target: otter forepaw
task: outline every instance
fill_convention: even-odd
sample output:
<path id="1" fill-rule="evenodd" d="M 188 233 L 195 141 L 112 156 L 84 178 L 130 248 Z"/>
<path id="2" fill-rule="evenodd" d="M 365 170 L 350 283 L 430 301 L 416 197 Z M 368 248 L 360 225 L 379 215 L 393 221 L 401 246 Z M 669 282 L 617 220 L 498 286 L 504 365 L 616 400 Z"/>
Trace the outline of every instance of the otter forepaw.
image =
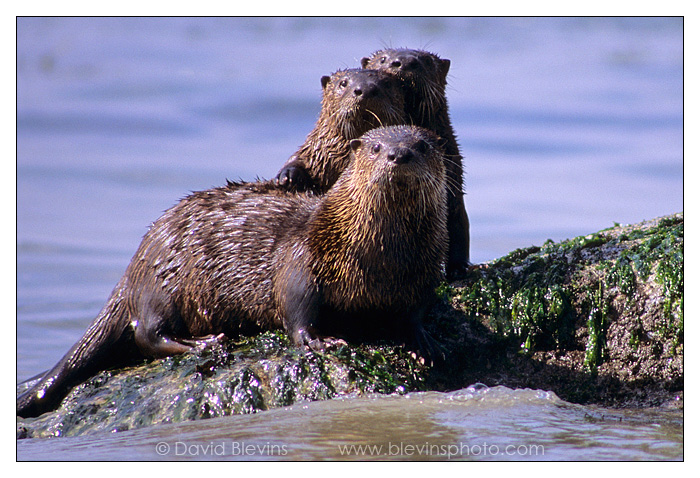
<path id="1" fill-rule="evenodd" d="M 348 345 L 346 341 L 340 338 L 331 337 L 327 337 L 322 340 L 322 345 L 325 350 L 335 350 L 343 346 L 347 346 Z"/>
<path id="2" fill-rule="evenodd" d="M 303 168 L 292 163 L 282 168 L 275 179 L 276 183 L 283 188 L 292 191 L 302 191 L 311 189 L 313 185 L 310 177 L 307 171 Z"/>
<path id="3" fill-rule="evenodd" d="M 300 339 L 294 341 L 299 345 L 308 347 L 308 348 L 317 352 L 324 352 L 330 350 L 334 350 L 342 346 L 347 345 L 346 341 L 342 339 L 333 337 L 324 337 L 313 335 L 307 330 L 300 330 L 298 334 Z"/>
<path id="4" fill-rule="evenodd" d="M 415 344 L 418 350 L 420 356 L 424 362 L 431 366 L 438 365 L 445 362 L 445 353 L 443 347 L 424 330 L 422 329 L 415 334 Z"/>

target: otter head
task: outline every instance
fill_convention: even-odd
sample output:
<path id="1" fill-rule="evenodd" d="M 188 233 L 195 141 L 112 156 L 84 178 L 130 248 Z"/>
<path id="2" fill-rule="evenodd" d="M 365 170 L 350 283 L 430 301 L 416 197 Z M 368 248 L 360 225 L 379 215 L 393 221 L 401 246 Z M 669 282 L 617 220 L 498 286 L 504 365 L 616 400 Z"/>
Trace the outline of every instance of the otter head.
<path id="1" fill-rule="evenodd" d="M 450 66 L 450 59 L 441 59 L 435 54 L 421 50 L 403 49 L 386 49 L 375 52 L 369 57 L 362 58 L 361 63 L 363 69 L 368 69 L 384 71 L 397 76 L 403 80 L 430 81 L 444 86 Z"/>
<path id="2" fill-rule="evenodd" d="M 339 70 L 330 76 L 322 76 L 321 81 L 323 93 L 322 117 L 340 129 L 342 136 L 348 140 L 359 137 L 368 130 L 382 126 L 399 124 L 403 123 L 405 118 L 402 92 L 401 87 L 397 80 L 388 74 L 380 71 L 356 69 Z"/>
<path id="3" fill-rule="evenodd" d="M 432 117 L 438 109 L 444 106 L 447 77 L 450 66 L 450 60 L 440 58 L 435 54 L 420 50 L 404 49 L 386 49 L 375 52 L 369 57 L 362 58 L 361 62 L 362 68 L 386 72 L 398 78 L 402 83 L 404 90 L 406 107 L 413 120 L 421 124 L 432 121 Z"/>
<path id="4" fill-rule="evenodd" d="M 354 158 L 353 175 L 361 177 L 369 189 L 382 190 L 386 193 L 404 195 L 422 192 L 421 196 L 429 189 L 431 194 L 441 197 L 445 188 L 445 169 L 442 150 L 438 136 L 431 131 L 419 127 L 402 125 L 375 129 L 368 132 L 361 137 L 350 142 Z M 364 182 L 357 180 L 357 185 Z"/>

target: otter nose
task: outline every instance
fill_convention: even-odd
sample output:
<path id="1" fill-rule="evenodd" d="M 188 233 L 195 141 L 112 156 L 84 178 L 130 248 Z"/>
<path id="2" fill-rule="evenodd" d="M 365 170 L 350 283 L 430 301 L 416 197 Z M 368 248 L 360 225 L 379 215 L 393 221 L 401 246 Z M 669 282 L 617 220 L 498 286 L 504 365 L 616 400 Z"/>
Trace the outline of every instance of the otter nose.
<path id="1" fill-rule="evenodd" d="M 378 86 L 373 83 L 368 83 L 370 84 L 357 85 L 353 91 L 355 96 L 360 97 L 370 98 L 377 95 L 378 90 Z"/>
<path id="2" fill-rule="evenodd" d="M 411 149 L 407 148 L 397 147 L 399 148 L 392 148 L 387 155 L 387 159 L 398 164 L 402 164 L 406 163 L 410 161 L 414 158 L 414 154 Z"/>
<path id="3" fill-rule="evenodd" d="M 415 56 L 409 55 L 400 56 L 393 60 L 390 64 L 391 67 L 399 69 L 407 70 L 411 70 L 415 69 L 418 65 L 418 60 Z"/>

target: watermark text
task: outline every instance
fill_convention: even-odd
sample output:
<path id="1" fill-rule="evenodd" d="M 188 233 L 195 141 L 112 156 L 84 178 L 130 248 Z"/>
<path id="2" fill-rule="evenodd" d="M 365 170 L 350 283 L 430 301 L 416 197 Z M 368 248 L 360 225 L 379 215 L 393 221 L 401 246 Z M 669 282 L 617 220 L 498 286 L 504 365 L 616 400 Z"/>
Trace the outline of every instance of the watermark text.
<path id="1" fill-rule="evenodd" d="M 242 457 L 265 456 L 276 456 L 283 457 L 288 454 L 287 445 L 274 444 L 269 442 L 261 443 L 255 443 L 239 441 L 221 441 L 217 442 L 211 441 L 207 443 L 188 443 L 180 441 L 172 442 L 167 442 L 163 441 L 156 444 L 155 449 L 156 453 L 161 456 L 187 456 L 210 457 L 220 457 L 233 456 Z"/>
<path id="2" fill-rule="evenodd" d="M 543 457 L 545 453 L 544 445 L 511 445 L 503 446 L 485 443 L 481 444 L 467 443 L 445 444 L 437 444 L 428 442 L 417 443 L 389 442 L 385 444 L 364 444 L 338 445 L 338 449 L 341 456 L 394 457 L 411 457 L 420 458 L 435 457 L 447 459 L 469 457 L 525 457 L 536 456 Z"/>

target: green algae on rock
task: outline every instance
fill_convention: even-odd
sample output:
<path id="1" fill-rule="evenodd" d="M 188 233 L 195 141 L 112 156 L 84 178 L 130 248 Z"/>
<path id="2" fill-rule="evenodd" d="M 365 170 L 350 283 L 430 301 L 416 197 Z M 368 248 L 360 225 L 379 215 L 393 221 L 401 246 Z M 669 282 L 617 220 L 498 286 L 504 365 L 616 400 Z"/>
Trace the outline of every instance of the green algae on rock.
<path id="1" fill-rule="evenodd" d="M 441 293 L 455 309 L 463 313 L 471 329 L 487 328 L 480 333 L 482 353 L 477 356 L 462 354 L 472 360 L 458 381 L 478 380 L 488 384 L 542 388 L 554 391 L 565 400 L 580 402 L 653 404 L 683 389 L 683 217 L 681 213 L 631 226 L 617 226 L 596 233 L 556 243 L 548 240 L 543 246 L 516 250 L 504 257 L 475 269 L 466 280 L 443 287 Z M 452 350 L 469 349 L 471 339 L 456 340 Z M 449 387 L 452 381 L 441 378 L 443 386 Z M 647 394 L 652 388 L 659 394 Z"/>

